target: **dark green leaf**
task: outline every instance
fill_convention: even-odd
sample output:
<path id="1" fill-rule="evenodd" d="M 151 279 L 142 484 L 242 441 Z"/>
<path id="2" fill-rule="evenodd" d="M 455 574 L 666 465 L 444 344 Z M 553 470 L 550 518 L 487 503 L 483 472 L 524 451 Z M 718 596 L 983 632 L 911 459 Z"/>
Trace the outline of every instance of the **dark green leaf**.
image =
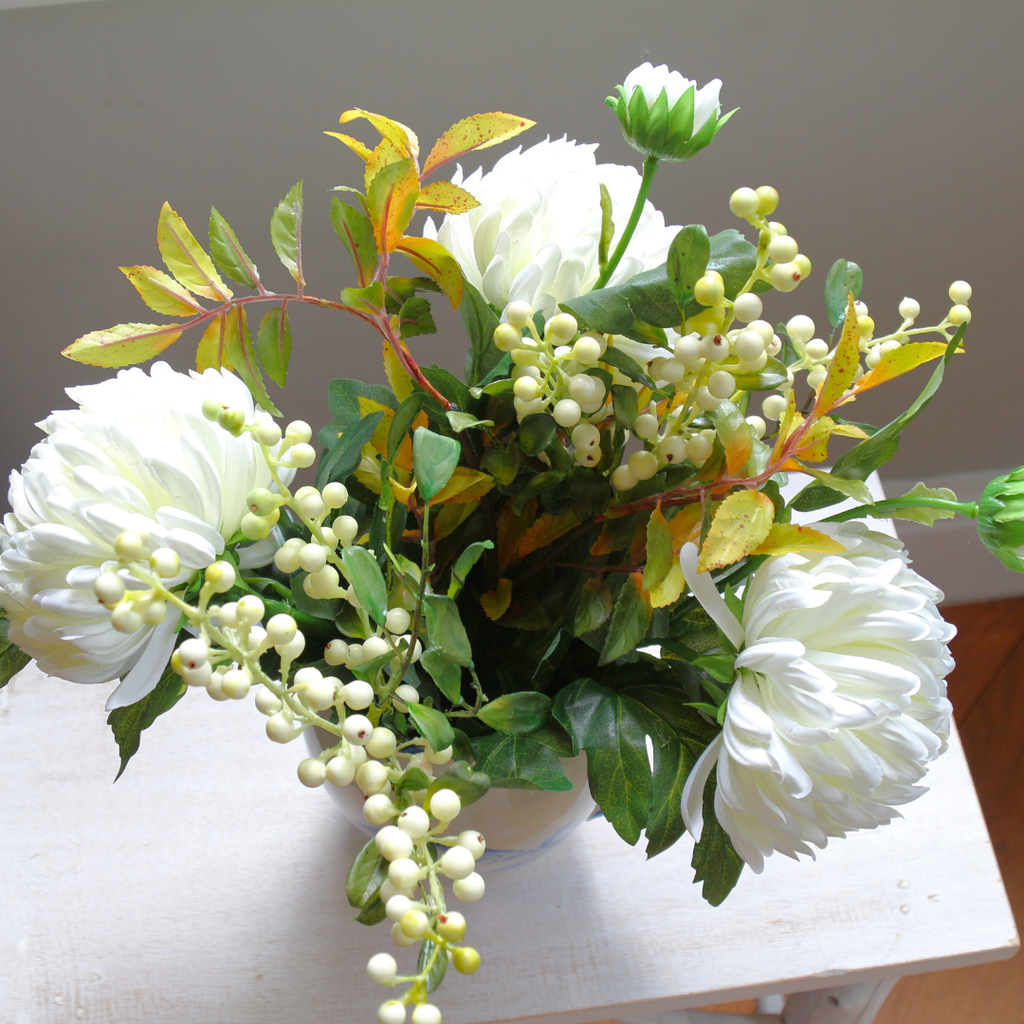
<path id="1" fill-rule="evenodd" d="M 611 334 L 622 334 L 643 341 L 658 340 L 660 328 L 680 326 L 680 314 L 667 278 L 665 266 L 637 275 L 624 284 L 598 289 L 566 303 L 561 303 L 561 308 L 570 312 L 576 317 L 581 330 L 595 330 Z M 659 339 L 664 342 L 663 333 Z"/>
<path id="2" fill-rule="evenodd" d="M 364 547 L 354 544 L 342 549 L 341 555 L 346 577 L 356 593 L 358 600 L 378 625 L 383 626 L 388 609 L 386 583 L 380 567 L 374 556 Z"/>
<path id="3" fill-rule="evenodd" d="M 448 482 L 458 464 L 461 448 L 457 441 L 421 427 L 413 433 L 413 458 L 415 478 L 421 495 L 427 502 L 441 491 Z"/>
<path id="4" fill-rule="evenodd" d="M 416 728 L 434 751 L 441 751 L 452 745 L 454 738 L 454 734 L 448 720 L 441 712 L 421 704 L 408 704 L 408 714 Z"/>
<path id="5" fill-rule="evenodd" d="M 507 486 L 513 482 L 517 474 L 519 463 L 518 451 L 514 448 L 510 449 L 491 448 L 480 462 L 480 469 L 495 477 L 501 485 Z"/>
<path id="6" fill-rule="evenodd" d="M 380 854 L 372 838 L 362 849 L 353 863 L 346 880 L 346 896 L 351 907 L 363 908 L 378 889 L 387 876 L 388 862 Z"/>
<path id="7" fill-rule="evenodd" d="M 345 245 L 352 259 L 357 275 L 359 287 L 366 287 L 374 277 L 378 255 L 371 222 L 365 214 L 353 207 L 341 201 L 339 197 L 333 197 L 330 212 L 331 222 L 336 232 Z"/>
<path id="8" fill-rule="evenodd" d="M 415 296 L 406 301 L 402 306 L 398 314 L 400 335 L 403 339 L 419 335 L 436 333 L 436 326 L 432 316 L 429 302 L 425 297 Z"/>
<path id="9" fill-rule="evenodd" d="M 242 248 L 230 226 L 215 208 L 211 208 L 211 214 L 209 226 L 210 251 L 214 262 L 221 271 L 234 281 L 253 289 L 258 288 L 258 271 Z"/>
<path id="10" fill-rule="evenodd" d="M 526 416 L 520 423 L 519 434 L 519 446 L 525 454 L 532 457 L 537 456 L 547 448 L 555 438 L 557 430 L 557 424 L 552 415 L 548 413 L 537 413 Z"/>
<path id="11" fill-rule="evenodd" d="M 464 807 L 478 801 L 491 786 L 489 777 L 481 771 L 471 768 L 466 761 L 460 760 L 455 762 L 441 775 L 432 781 L 428 791 L 428 798 L 441 789 L 450 789 L 458 795 Z M 445 749 L 435 747 L 431 744 L 433 750 Z"/>
<path id="12" fill-rule="evenodd" d="M 460 308 L 461 317 L 470 342 L 470 347 L 467 353 L 465 369 L 466 382 L 470 385 L 476 385 L 502 359 L 502 353 L 494 344 L 493 336 L 499 322 L 491 307 L 470 282 L 464 280 L 462 302 Z"/>
<path id="13" fill-rule="evenodd" d="M 705 271 L 716 271 L 723 277 L 726 297 L 732 301 L 747 282 L 756 265 L 757 248 L 735 229 L 726 229 L 710 238 L 711 255 Z M 704 307 L 692 301 L 687 307 L 687 315 L 692 315 Z M 770 288 L 766 282 L 759 282 L 751 290 L 755 292 L 764 292 Z"/>
<path id="14" fill-rule="evenodd" d="M 605 476 L 596 470 L 579 467 L 573 467 L 568 476 L 570 505 L 574 513 L 581 522 L 603 513 L 611 502 L 612 490 Z"/>
<path id="15" fill-rule="evenodd" d="M 638 395 L 636 389 L 628 385 L 613 385 L 611 389 L 614 415 L 616 421 L 624 430 L 633 431 L 634 424 L 639 415 Z"/>
<path id="16" fill-rule="evenodd" d="M 424 652 L 419 663 L 429 674 L 440 691 L 451 703 L 456 705 L 460 702 L 462 671 L 461 667 L 448 659 L 439 650 L 432 648 Z"/>
<path id="17" fill-rule="evenodd" d="M 24 667 L 31 659 L 29 655 L 20 650 L 8 637 L 9 622 L 4 612 L 0 611 L 0 688 L 6 685 L 12 677 Z"/>
<path id="18" fill-rule="evenodd" d="M 469 666 L 472 662 L 473 652 L 455 601 L 444 595 L 427 595 L 424 600 L 426 617 L 427 633 L 431 646 L 438 650 L 451 661 L 461 666 Z"/>
<path id="19" fill-rule="evenodd" d="M 370 897 L 354 920 L 358 923 L 369 926 L 376 925 L 385 919 L 386 915 L 385 905 L 381 899 L 378 888 Z"/>
<path id="20" fill-rule="evenodd" d="M 713 771 L 705 787 L 703 798 L 704 827 L 700 841 L 695 844 L 691 864 L 695 872 L 695 882 L 703 882 L 702 895 L 713 906 L 720 905 L 736 885 L 744 863 L 735 850 L 728 835 L 717 820 L 714 809 L 714 804 L 717 780 Z"/>
<path id="21" fill-rule="evenodd" d="M 425 397 L 424 393 L 419 390 L 409 395 L 398 408 L 390 426 L 387 444 L 387 457 L 389 462 L 393 462 L 405 438 L 422 408 Z"/>
<path id="22" fill-rule="evenodd" d="M 611 617 L 608 630 L 600 656 L 599 665 L 605 665 L 634 650 L 646 634 L 651 614 L 640 584 L 632 574 L 626 581 L 619 592 Z"/>
<path id="23" fill-rule="evenodd" d="M 690 225 L 681 229 L 674 238 L 669 250 L 666 265 L 668 283 L 679 309 L 683 310 L 693 297 L 693 289 L 696 283 L 705 273 L 711 254 L 710 240 L 703 225 Z"/>
<path id="24" fill-rule="evenodd" d="M 454 740 L 453 745 L 453 758 L 458 761 L 475 762 L 476 758 L 472 744 L 466 733 L 460 729 L 453 727 Z"/>
<path id="25" fill-rule="evenodd" d="M 171 709 L 185 693 L 187 687 L 183 679 L 168 666 L 164 670 L 155 688 L 147 695 L 132 705 L 115 709 L 108 715 L 107 724 L 111 726 L 120 753 L 120 765 L 115 781 L 121 776 L 131 758 L 139 749 L 141 732 L 153 724 L 157 717 Z"/>
<path id="26" fill-rule="evenodd" d="M 260 364 L 275 383 L 283 389 L 286 384 L 292 341 L 287 312 L 284 308 L 275 306 L 270 309 L 264 317 L 257 332 L 256 349 Z"/>
<path id="27" fill-rule="evenodd" d="M 845 319 L 848 306 L 848 296 L 852 291 L 854 300 L 859 299 L 863 285 L 863 273 L 856 263 L 839 258 L 830 269 L 825 279 L 825 301 L 828 317 L 833 329 L 837 329 Z"/>
<path id="28" fill-rule="evenodd" d="M 573 790 L 573 785 L 566 775 L 556 751 L 538 741 L 532 736 L 494 733 L 475 738 L 473 742 L 476 753 L 477 769 L 489 777 L 493 788 L 532 789 L 562 792 Z"/>
<path id="29" fill-rule="evenodd" d="M 588 760 L 588 778 L 592 795 L 619 835 L 632 846 L 636 843 L 646 825 L 653 798 L 652 777 L 646 749 L 646 712 L 641 705 L 589 679 L 579 679 L 560 691 L 553 706 L 553 714 L 572 737 L 575 747 L 586 751 Z"/>
<path id="30" fill-rule="evenodd" d="M 544 725 L 550 716 L 551 699 L 543 694 L 532 691 L 522 691 L 504 695 L 484 705 L 478 712 L 478 718 L 491 728 L 501 732 L 520 734 L 531 733 Z"/>
<path id="31" fill-rule="evenodd" d="M 304 284 L 300 266 L 303 199 L 303 182 L 300 180 L 277 206 L 272 216 L 270 230 L 273 245 L 282 263 L 300 285 Z"/>
<path id="32" fill-rule="evenodd" d="M 622 350 L 609 345 L 601 357 L 601 361 L 618 369 L 632 380 L 653 389 L 655 385 L 653 380 L 639 364 Z"/>
<path id="33" fill-rule="evenodd" d="M 492 550 L 495 546 L 489 539 L 472 543 L 461 552 L 453 567 L 451 580 L 447 597 L 455 598 L 458 592 L 464 584 L 473 567 L 486 550 Z"/>
<path id="34" fill-rule="evenodd" d="M 331 481 L 343 481 L 357 469 L 361 462 L 363 446 L 370 441 L 377 426 L 383 417 L 384 412 L 375 412 L 349 426 L 333 446 L 323 452 L 317 469 L 316 486 L 321 488 Z"/>
<path id="35" fill-rule="evenodd" d="M 586 581 L 580 594 L 573 626 L 573 635 L 578 637 L 599 628 L 607 620 L 612 608 L 612 594 L 607 584 L 599 578 L 593 578 Z"/>
<path id="36" fill-rule="evenodd" d="M 518 491 L 512 505 L 514 514 L 518 516 L 529 501 L 533 498 L 547 490 L 555 487 L 564 481 L 566 473 L 551 470 L 535 475 Z"/>
<path id="37" fill-rule="evenodd" d="M 422 974 L 430 962 L 431 966 L 426 978 L 426 993 L 434 992 L 442 983 L 448 966 L 448 952 L 442 948 L 438 950 L 436 957 L 434 956 L 435 944 L 432 940 L 427 940 L 422 943 L 417 964 L 417 973 Z"/>
<path id="38" fill-rule="evenodd" d="M 963 323 L 948 344 L 945 355 L 937 364 L 926 386 L 910 407 L 884 427 L 839 457 L 832 468 L 831 476 L 855 480 L 866 480 L 869 474 L 896 455 L 902 431 L 928 404 L 941 385 L 946 367 L 960 344 L 966 327 Z M 844 495 L 817 481 L 802 491 L 792 504 L 792 508 L 802 511 L 811 511 L 834 504 L 844 499 Z"/>
<path id="39" fill-rule="evenodd" d="M 456 408 L 462 411 L 471 411 L 475 406 L 472 394 L 466 384 L 459 379 L 446 369 L 435 365 L 421 367 L 421 371 L 430 383 L 447 399 L 454 404 Z"/>

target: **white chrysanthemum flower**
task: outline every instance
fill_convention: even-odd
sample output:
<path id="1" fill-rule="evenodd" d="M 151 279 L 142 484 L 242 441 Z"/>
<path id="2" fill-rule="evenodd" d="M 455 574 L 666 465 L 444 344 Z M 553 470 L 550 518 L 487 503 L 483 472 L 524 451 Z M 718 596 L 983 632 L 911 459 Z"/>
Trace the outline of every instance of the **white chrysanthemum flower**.
<path id="1" fill-rule="evenodd" d="M 720 92 L 723 81 L 715 78 L 697 90 L 695 82 L 686 78 L 678 71 L 670 71 L 667 65 L 652 66 L 650 62 L 645 62 L 629 73 L 622 85 L 628 101 L 637 89 L 641 89 L 649 111 L 664 88 L 669 108 L 673 108 L 679 100 L 690 87 L 695 87 L 692 134 L 696 135 L 712 116 L 720 111 Z"/>
<path id="2" fill-rule="evenodd" d="M 224 370 L 184 375 L 157 361 L 149 374 L 135 367 L 98 384 L 67 389 L 79 409 L 54 412 L 38 425 L 48 436 L 35 447 L 21 471 L 11 473 L 9 499 L 12 509 L 0 528 L 0 603 L 9 615 L 9 638 L 36 659 L 43 671 L 75 682 L 99 683 L 125 676 L 108 703 L 108 709 L 133 703 L 150 691 L 171 654 L 179 618 L 170 608 L 163 623 L 126 634 L 114 631 L 109 611 L 98 602 L 92 586 L 104 563 L 116 559 L 113 543 L 125 529 L 148 532 L 147 552 L 163 546 L 177 551 L 182 571 L 167 586 L 184 585 L 218 556 L 246 513 L 245 499 L 251 488 L 271 486 L 270 470 L 250 433 L 235 437 L 203 416 L 202 403 L 209 398 L 244 411 L 247 423 L 268 414 L 254 410 L 252 398 L 242 381 Z"/>
<path id="3" fill-rule="evenodd" d="M 613 221 L 619 233 L 625 226 L 640 188 L 640 175 L 633 167 L 595 162 L 596 144 L 579 145 L 564 139 L 544 141 L 526 150 L 517 149 L 501 157 L 490 172 L 475 171 L 464 179 L 461 165 L 452 180 L 470 192 L 482 205 L 464 214 L 446 216 L 438 229 L 430 219 L 424 225 L 424 236 L 438 240 L 455 256 L 467 280 L 491 303 L 502 310 L 510 301 L 523 300 L 548 317 L 557 311 L 557 305 L 591 291 L 600 273 L 598 261 L 601 228 L 600 185 L 604 183 L 611 197 Z M 663 263 L 679 226 L 665 226 L 663 215 L 647 202 L 627 251 L 608 284 L 615 285 Z"/>
<path id="4" fill-rule="evenodd" d="M 951 714 L 944 679 L 954 666 L 946 644 L 956 633 L 935 608 L 943 594 L 909 567 L 902 544 L 861 524 L 815 525 L 848 548 L 844 555 L 801 553 L 768 559 L 754 575 L 745 595 L 742 625 L 734 618 L 708 576 L 696 573 L 696 547 L 687 544 L 681 555 L 683 572 L 699 600 L 739 650 L 722 732 L 701 756 L 684 785 L 683 814 L 690 832 L 699 839 L 703 828 L 702 795 L 710 772 L 717 767 L 715 813 L 738 853 L 758 873 L 765 857 L 775 850 L 793 858 L 850 831 L 873 828 L 899 816 L 895 808 L 926 792 L 919 785 L 929 763 L 945 750 Z"/>

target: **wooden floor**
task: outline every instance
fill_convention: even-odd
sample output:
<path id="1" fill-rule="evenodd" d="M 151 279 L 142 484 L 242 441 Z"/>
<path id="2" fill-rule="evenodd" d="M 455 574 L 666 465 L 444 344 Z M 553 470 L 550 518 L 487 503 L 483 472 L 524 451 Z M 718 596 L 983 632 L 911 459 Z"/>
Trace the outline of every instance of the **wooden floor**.
<path id="1" fill-rule="evenodd" d="M 948 681 L 956 719 L 1019 929 L 1024 927 L 1024 598 L 941 609 L 945 618 L 959 628 L 951 647 L 958 666 Z M 1007 960 L 992 964 L 915 976 L 899 981 L 874 1024 L 1022 1024 L 1024 1020 L 1024 953 Z M 752 1014 L 756 1008 L 752 1001 L 707 1008 Z"/>

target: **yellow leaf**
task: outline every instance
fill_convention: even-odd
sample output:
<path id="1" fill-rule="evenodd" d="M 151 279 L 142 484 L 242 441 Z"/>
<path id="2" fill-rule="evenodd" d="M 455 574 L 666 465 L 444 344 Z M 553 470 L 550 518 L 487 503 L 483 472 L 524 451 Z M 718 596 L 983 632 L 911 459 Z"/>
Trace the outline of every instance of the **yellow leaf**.
<path id="1" fill-rule="evenodd" d="M 197 368 L 201 373 L 210 368 L 218 369 L 222 367 L 234 370 L 227 353 L 227 343 L 228 339 L 226 317 L 218 316 L 209 325 L 204 332 L 197 347 L 196 358 Z"/>
<path id="2" fill-rule="evenodd" d="M 453 256 L 444 246 L 433 240 L 415 236 L 406 236 L 397 244 L 396 249 L 404 253 L 416 267 L 428 275 L 439 285 L 454 309 L 458 308 L 462 298 L 463 280 L 461 269 Z"/>
<path id="3" fill-rule="evenodd" d="M 451 126 L 435 143 L 425 161 L 423 173 L 424 177 L 443 164 L 472 151 L 492 146 L 515 136 L 534 125 L 534 121 L 501 112 L 489 112 L 470 116 Z"/>
<path id="4" fill-rule="evenodd" d="M 210 257 L 198 244 L 180 216 L 165 201 L 158 220 L 157 234 L 159 250 L 168 269 L 181 285 L 199 295 L 224 302 L 231 298 L 232 294 L 220 277 Z"/>
<path id="5" fill-rule="evenodd" d="M 724 445 L 727 471 L 735 478 L 746 465 L 753 451 L 753 432 L 747 423 L 741 423 L 739 429 L 729 434 Z"/>
<path id="6" fill-rule="evenodd" d="M 512 590 L 512 580 L 503 578 L 498 581 L 496 589 L 484 594 L 481 598 L 481 604 L 487 616 L 493 621 L 500 619 L 508 609 L 511 602 Z"/>
<path id="7" fill-rule="evenodd" d="M 904 345 L 882 357 L 876 367 L 858 381 L 856 387 L 858 394 L 895 378 L 921 365 L 944 355 L 947 345 L 941 342 L 922 342 Z"/>
<path id="8" fill-rule="evenodd" d="M 371 445 L 367 443 L 362 450 L 362 458 L 359 466 L 355 471 L 353 475 L 371 491 L 375 494 L 380 495 L 382 490 L 380 467 L 380 462 Z"/>
<path id="9" fill-rule="evenodd" d="M 413 214 L 419 187 L 419 181 L 415 164 L 410 158 L 395 162 L 389 163 L 380 168 L 374 177 L 367 191 L 367 209 L 373 227 L 378 249 L 381 253 L 393 251 L 400 239 Z"/>
<path id="10" fill-rule="evenodd" d="M 166 273 L 150 266 L 119 267 L 138 291 L 144 302 L 155 311 L 172 316 L 189 316 L 204 310 L 190 293 Z"/>
<path id="11" fill-rule="evenodd" d="M 339 123 L 344 124 L 356 119 L 363 118 L 367 119 L 380 133 L 385 138 L 404 149 L 407 155 L 414 159 L 418 157 L 419 143 L 416 134 L 407 126 L 384 116 L 356 108 L 344 112 L 339 119 Z"/>
<path id="12" fill-rule="evenodd" d="M 674 553 L 678 554 L 680 548 L 686 543 L 691 541 L 696 542 L 699 538 L 702 521 L 702 512 L 701 505 L 696 502 L 682 508 L 674 517 L 667 521 L 672 535 L 673 549 Z"/>
<path id="13" fill-rule="evenodd" d="M 324 134 L 339 139 L 363 160 L 368 161 L 371 155 L 371 150 L 360 141 L 350 136 L 338 132 L 325 131 Z"/>
<path id="14" fill-rule="evenodd" d="M 384 167 L 411 159 L 405 147 L 397 145 L 385 137 L 374 149 L 366 163 L 364 171 L 364 187 L 368 195 L 373 180 Z"/>
<path id="15" fill-rule="evenodd" d="M 840 341 L 836 347 L 828 374 L 820 389 L 816 403 L 811 417 L 819 417 L 832 409 L 853 382 L 859 364 L 860 354 L 860 334 L 855 311 L 853 294 L 848 295 L 848 308 Z"/>
<path id="16" fill-rule="evenodd" d="M 377 412 L 384 413 L 369 442 L 379 455 L 386 456 L 388 435 L 395 413 L 392 409 L 364 396 L 358 396 L 358 404 L 360 412 L 362 418 Z"/>
<path id="17" fill-rule="evenodd" d="M 652 608 L 665 607 L 672 605 L 679 599 L 686 585 L 684 576 L 678 561 L 674 561 L 668 574 L 655 586 L 648 590 L 649 602 Z"/>
<path id="18" fill-rule="evenodd" d="M 450 535 L 479 507 L 479 501 L 469 501 L 471 502 L 457 504 L 453 503 L 440 507 L 436 516 L 431 522 L 431 531 L 434 540 L 440 540 Z"/>
<path id="19" fill-rule="evenodd" d="M 452 475 L 441 491 L 431 499 L 431 505 L 446 504 L 459 504 L 477 500 L 487 493 L 493 488 L 496 480 L 488 474 L 465 467 L 456 467 Z"/>
<path id="20" fill-rule="evenodd" d="M 480 202 L 467 191 L 454 183 L 445 181 L 438 181 L 426 185 L 421 190 L 416 204 L 417 208 L 428 209 L 454 214 L 460 214 L 480 206 Z"/>
<path id="21" fill-rule="evenodd" d="M 416 490 L 416 486 L 415 482 L 408 486 L 398 481 L 392 475 L 390 482 L 392 489 L 398 500 L 407 507 L 411 507 L 413 496 Z"/>
<path id="22" fill-rule="evenodd" d="M 861 439 L 866 439 L 870 436 L 860 427 L 850 423 L 834 423 L 832 433 L 839 436 L 843 436 Z"/>
<path id="23" fill-rule="evenodd" d="M 799 415 L 796 411 L 796 402 L 794 390 L 790 388 L 788 395 L 786 410 L 781 421 L 775 447 L 773 451 L 772 460 L 777 461 L 781 456 L 786 441 L 798 425 L 803 422 L 802 415 L 797 423 L 793 422 Z"/>
<path id="24" fill-rule="evenodd" d="M 698 572 L 705 572 L 720 568 L 734 563 L 747 555 L 765 540 L 770 530 L 774 516 L 774 506 L 769 496 L 756 490 L 749 489 L 732 493 L 724 499 L 716 512 L 698 559 Z"/>
<path id="25" fill-rule="evenodd" d="M 557 515 L 545 513 L 538 518 L 525 534 L 517 549 L 516 559 L 520 560 L 535 551 L 546 546 L 578 525 L 580 521 L 571 510 Z"/>
<path id="26" fill-rule="evenodd" d="M 756 555 L 766 555 L 777 556 L 805 550 L 812 550 L 832 554 L 842 554 L 846 549 L 842 544 L 818 530 L 789 523 L 774 523 L 765 540 L 749 553 Z"/>
<path id="27" fill-rule="evenodd" d="M 801 446 L 794 454 L 809 462 L 818 462 L 825 461 L 828 457 L 828 439 L 834 431 L 836 425 L 832 417 L 824 416 L 814 422 L 802 439 Z"/>
<path id="28" fill-rule="evenodd" d="M 385 373 L 389 384 L 400 404 L 413 392 L 412 378 L 405 369 L 390 343 L 386 339 L 383 344 L 383 360 Z"/>
<path id="29" fill-rule="evenodd" d="M 137 364 L 153 358 L 176 340 L 182 332 L 182 326 L 177 324 L 158 325 L 135 323 L 125 323 L 106 330 L 95 331 L 81 337 L 63 350 L 62 355 L 85 364 L 113 368 Z"/>

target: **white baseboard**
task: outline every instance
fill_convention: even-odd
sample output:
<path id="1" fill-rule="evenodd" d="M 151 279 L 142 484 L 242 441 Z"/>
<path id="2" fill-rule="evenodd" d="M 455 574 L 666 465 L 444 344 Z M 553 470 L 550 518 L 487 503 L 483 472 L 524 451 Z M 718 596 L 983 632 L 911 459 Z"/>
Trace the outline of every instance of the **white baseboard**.
<path id="1" fill-rule="evenodd" d="M 914 569 L 944 591 L 946 606 L 1024 596 L 1024 574 L 1009 571 L 983 547 L 978 537 L 974 521 L 959 516 L 954 519 L 937 521 L 933 527 L 896 520 L 897 531 L 913 560 Z M 977 501 L 985 486 L 995 477 L 1009 472 L 1009 468 L 996 468 L 977 471 L 939 475 L 922 480 L 926 486 L 951 488 L 960 500 Z M 883 476 L 882 481 L 886 495 L 893 498 L 909 491 L 921 478 L 888 478 Z"/>

